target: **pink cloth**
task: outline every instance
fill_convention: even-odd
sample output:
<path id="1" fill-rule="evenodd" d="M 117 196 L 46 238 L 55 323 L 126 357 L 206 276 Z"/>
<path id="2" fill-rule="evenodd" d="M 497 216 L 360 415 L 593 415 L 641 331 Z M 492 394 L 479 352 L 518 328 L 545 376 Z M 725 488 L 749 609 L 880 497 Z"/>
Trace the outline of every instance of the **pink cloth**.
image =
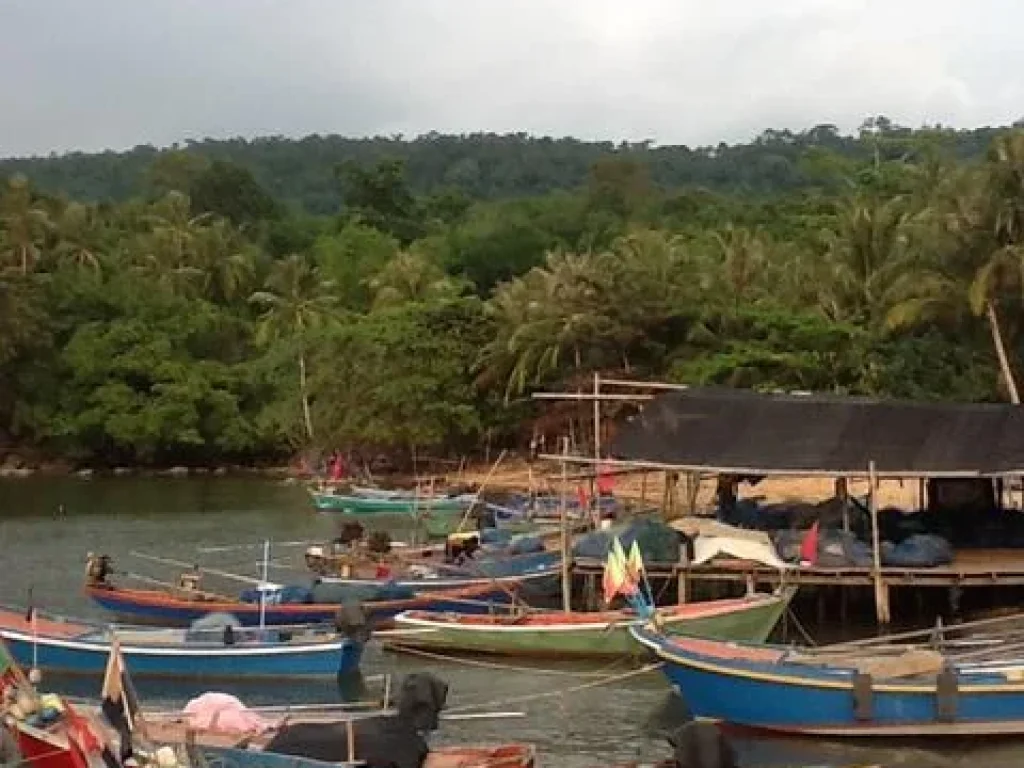
<path id="1" fill-rule="evenodd" d="M 190 724 L 194 728 L 218 732 L 235 733 L 262 732 L 273 725 L 249 709 L 237 698 L 223 693 L 209 692 L 189 701 L 183 711 L 188 717 Z"/>

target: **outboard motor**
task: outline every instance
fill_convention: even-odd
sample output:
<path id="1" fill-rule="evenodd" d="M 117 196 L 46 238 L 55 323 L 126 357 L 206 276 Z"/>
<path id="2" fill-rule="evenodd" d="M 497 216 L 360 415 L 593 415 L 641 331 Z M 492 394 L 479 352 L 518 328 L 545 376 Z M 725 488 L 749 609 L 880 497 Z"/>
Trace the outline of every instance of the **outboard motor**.
<path id="1" fill-rule="evenodd" d="M 345 602 L 337 609 L 334 622 L 335 628 L 339 634 L 355 642 L 363 644 L 369 642 L 372 632 L 371 623 L 361 602 Z"/>
<path id="2" fill-rule="evenodd" d="M 430 673 L 414 673 L 404 677 L 397 696 L 398 717 L 412 725 L 417 732 L 423 733 L 437 730 L 439 726 L 439 715 L 446 705 L 449 685 Z"/>
<path id="3" fill-rule="evenodd" d="M 494 529 L 498 527 L 497 522 L 497 516 L 494 510 L 490 507 L 486 505 L 479 505 L 474 508 L 473 512 L 476 517 L 477 523 L 477 530 L 482 531 L 486 529 Z"/>
<path id="4" fill-rule="evenodd" d="M 737 768 L 738 764 L 735 751 L 716 724 L 706 721 L 690 721 L 668 735 L 668 740 L 673 749 L 673 757 L 676 768 Z"/>
<path id="5" fill-rule="evenodd" d="M 385 531 L 375 531 L 370 534 L 367 544 L 368 551 L 374 554 L 381 555 L 385 555 L 391 552 L 391 538 L 389 533 Z"/>
<path id="6" fill-rule="evenodd" d="M 430 752 L 422 732 L 436 729 L 440 711 L 445 707 L 448 685 L 431 674 L 411 674 L 402 681 L 397 698 L 398 715 L 358 720 L 353 725 L 353 744 L 356 759 L 364 762 L 367 768 L 421 768 Z M 308 722 L 282 726 L 266 746 L 265 751 L 305 757 L 326 762 L 342 762 L 348 759 L 348 738 L 345 724 Z"/>
<path id="7" fill-rule="evenodd" d="M 338 536 L 335 542 L 344 545 L 348 545 L 360 541 L 363 537 L 365 532 L 363 526 L 357 522 L 346 522 L 342 527 Z"/>

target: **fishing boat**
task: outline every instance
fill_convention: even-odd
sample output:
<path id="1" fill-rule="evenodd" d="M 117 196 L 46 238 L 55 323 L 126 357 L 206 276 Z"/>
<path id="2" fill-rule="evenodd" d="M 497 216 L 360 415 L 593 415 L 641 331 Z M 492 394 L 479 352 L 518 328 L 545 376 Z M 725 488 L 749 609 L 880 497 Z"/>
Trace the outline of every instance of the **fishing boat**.
<path id="1" fill-rule="evenodd" d="M 685 637 L 670 637 L 653 626 L 632 626 L 629 631 L 663 663 L 664 674 L 685 699 L 694 716 L 757 730 L 831 737 L 963 737 L 1024 734 L 1024 670 L 1019 629 L 991 642 L 933 642 L 930 630 L 884 638 L 810 649 L 799 649 Z M 958 625 L 956 629 L 962 633 L 968 625 Z"/>
<path id="2" fill-rule="evenodd" d="M 474 615 L 421 611 L 403 612 L 394 618 L 397 628 L 420 630 L 385 642 L 385 646 L 437 649 L 508 656 L 527 656 L 553 658 L 607 658 L 644 655 L 644 648 L 630 635 L 630 628 L 647 622 L 633 611 L 621 610 L 588 613 L 530 612 L 514 615 Z M 756 594 L 748 597 L 687 604 L 658 609 L 657 622 L 666 634 L 684 633 L 704 637 L 746 640 L 760 642 L 767 638 L 785 610 L 793 594 L 791 589 L 778 594 Z"/>
<path id="3" fill-rule="evenodd" d="M 426 756 L 421 768 L 534 768 L 536 761 L 535 747 L 528 744 L 508 744 L 506 745 L 456 746 L 432 747 Z M 196 749 L 207 763 L 235 768 L 342 768 L 362 765 L 362 763 L 328 762 L 292 755 L 286 755 L 254 749 L 244 749 L 233 747 L 207 747 L 197 746 Z"/>
<path id="4" fill-rule="evenodd" d="M 315 507 L 319 510 L 337 512 L 351 516 L 410 516 L 423 515 L 461 517 L 477 500 L 477 494 L 467 493 L 448 495 L 429 495 L 419 496 L 415 494 L 402 492 L 365 494 L 352 490 L 345 493 L 330 488 L 323 490 L 310 490 Z"/>
<path id="5" fill-rule="evenodd" d="M 68 702 L 57 694 L 39 692 L 24 673 L 4 644 L 0 640 L 0 698 L 4 703 L 4 718 L 0 728 L 7 728 L 22 760 L 14 765 L 29 765 L 33 768 L 92 768 L 106 758 L 112 760 L 113 756 L 106 748 L 104 729 L 95 719 L 79 712 Z"/>
<path id="6" fill-rule="evenodd" d="M 216 613 L 227 613 L 237 617 L 243 626 L 258 626 L 261 615 L 266 626 L 326 623 L 333 620 L 339 609 L 339 603 L 279 603 L 264 605 L 204 592 L 185 596 L 164 591 L 127 588 L 110 585 L 101 587 L 85 585 L 84 591 L 87 597 L 122 621 L 165 626 L 186 626 L 203 617 Z M 507 602 L 509 598 L 506 590 L 490 582 L 438 593 L 426 592 L 399 599 L 366 601 L 361 604 L 375 627 L 389 626 L 397 614 L 412 609 L 453 610 L 468 612 L 488 612 L 493 604 Z"/>
<path id="7" fill-rule="evenodd" d="M 24 667 L 65 674 L 101 674 L 105 669 L 115 634 L 136 675 L 181 678 L 304 678 L 327 677 L 351 673 L 359 668 L 363 650 L 363 642 L 314 627 L 246 630 L 232 622 L 223 623 L 218 628 L 164 629 L 133 627 L 116 628 L 39 613 L 29 620 L 22 612 L 0 607 L 0 634 L 16 661 Z"/>
<path id="8" fill-rule="evenodd" d="M 558 588 L 556 576 L 561 566 L 561 553 L 548 548 L 543 536 L 518 537 L 500 536 L 494 541 L 493 531 L 469 531 L 449 535 L 444 547 L 403 548 L 393 549 L 389 541 L 379 541 L 375 533 L 368 542 L 356 538 L 309 546 L 305 553 L 305 565 L 317 576 L 322 594 L 330 595 L 330 589 L 369 588 L 386 584 L 415 593 L 424 591 L 439 592 L 489 584 L 508 590 L 518 588 L 532 595 L 547 594 Z M 345 532 L 354 538 L 357 531 Z"/>

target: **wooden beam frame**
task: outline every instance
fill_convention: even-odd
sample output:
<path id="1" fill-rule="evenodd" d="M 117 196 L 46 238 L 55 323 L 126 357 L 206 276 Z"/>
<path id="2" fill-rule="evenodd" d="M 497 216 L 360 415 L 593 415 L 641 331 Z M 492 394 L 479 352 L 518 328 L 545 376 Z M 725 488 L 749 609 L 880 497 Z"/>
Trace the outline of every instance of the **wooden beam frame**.
<path id="1" fill-rule="evenodd" d="M 863 478 L 866 474 L 864 469 L 836 470 L 782 469 L 750 467 L 733 467 L 698 464 L 674 464 L 644 460 L 630 460 L 603 458 L 599 463 L 591 457 L 572 455 L 566 457 L 550 454 L 541 454 L 536 458 L 546 461 L 558 462 L 563 460 L 580 465 L 591 465 L 598 464 L 635 470 L 689 472 L 716 474 L 758 475 L 768 477 L 793 477 L 832 478 L 836 477 Z M 900 470 L 901 471 L 876 472 L 876 476 L 881 479 L 933 478 L 938 479 L 1024 478 L 1024 470 L 992 473 L 968 471 L 949 471 L 945 472 Z"/>

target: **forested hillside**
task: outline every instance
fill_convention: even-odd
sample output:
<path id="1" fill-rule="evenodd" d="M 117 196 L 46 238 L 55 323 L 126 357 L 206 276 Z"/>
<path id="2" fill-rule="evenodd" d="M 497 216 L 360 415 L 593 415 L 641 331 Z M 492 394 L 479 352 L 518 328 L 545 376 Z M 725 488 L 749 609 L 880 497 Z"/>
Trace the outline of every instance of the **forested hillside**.
<path id="1" fill-rule="evenodd" d="M 336 136 L 312 136 L 298 140 L 275 137 L 250 140 L 207 140 L 186 143 L 179 150 L 188 156 L 227 161 L 245 167 L 272 197 L 314 214 L 335 214 L 343 199 L 336 169 L 347 162 L 368 167 L 387 157 L 403 161 L 408 187 L 419 195 L 443 189 L 458 190 L 473 199 L 499 199 L 573 190 L 584 184 L 593 162 L 613 152 L 647 167 L 652 184 L 665 188 L 696 186 L 729 193 L 780 193 L 822 184 L 823 176 L 814 163 L 807 163 L 808 150 L 823 149 L 853 160 L 868 160 L 875 148 L 856 137 L 840 135 L 834 125 L 823 124 L 802 132 L 767 130 L 752 143 L 689 148 L 685 146 L 654 146 L 649 143 L 589 143 L 570 138 L 554 139 L 515 135 L 478 134 L 459 136 L 431 134 L 410 140 L 394 137 L 355 139 Z M 0 160 L 0 175 L 25 174 L 40 191 L 86 201 L 121 201 L 153 191 L 152 163 L 173 153 L 142 145 L 130 151 Z M 951 154 L 960 159 L 981 158 L 998 129 L 985 128 L 959 132 L 931 131 L 932 139 L 943 143 Z M 915 137 L 923 140 L 927 132 L 913 132 L 882 117 L 865 121 L 863 132 L 881 132 L 893 139 Z M 898 145 L 884 149 L 889 158 L 897 156 L 906 148 Z"/>
<path id="2" fill-rule="evenodd" d="M 519 433 L 533 411 L 525 396 L 534 387 L 562 385 L 597 370 L 686 382 L 966 400 L 1015 397 L 1000 373 L 999 346 L 1015 371 L 1024 349 L 1024 135 L 1014 130 L 910 131 L 878 118 L 849 138 L 826 126 L 799 134 L 768 132 L 749 145 L 692 150 L 497 136 L 425 137 L 414 141 L 325 138 L 196 143 L 187 148 L 0 162 L 0 449 L 92 465 L 210 463 L 281 458 L 304 446 L 382 451 L 401 458 L 415 451 L 463 453 Z"/>

